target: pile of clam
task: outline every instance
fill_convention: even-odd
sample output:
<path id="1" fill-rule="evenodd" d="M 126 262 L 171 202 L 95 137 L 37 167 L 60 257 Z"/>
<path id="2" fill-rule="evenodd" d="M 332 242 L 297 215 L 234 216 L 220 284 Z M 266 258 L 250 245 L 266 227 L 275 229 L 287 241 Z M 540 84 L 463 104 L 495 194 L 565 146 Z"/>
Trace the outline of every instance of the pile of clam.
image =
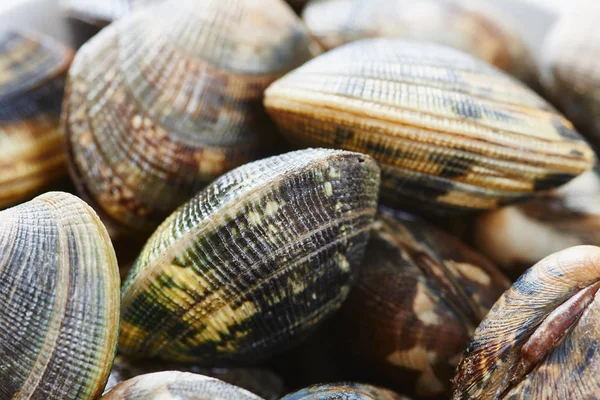
<path id="1" fill-rule="evenodd" d="M 65 15 L 105 26 L 76 52 L 36 32 L 0 29 L 0 380 L 0 400 L 11 399 L 256 399 L 585 399 L 600 398 L 600 246 L 600 177 L 594 146 L 600 144 L 600 30 L 596 25 L 600 7 L 583 1 L 559 19 L 544 46 L 540 66 L 510 19 L 483 0 L 318 0 L 306 1 L 261 0 L 62 0 Z"/>

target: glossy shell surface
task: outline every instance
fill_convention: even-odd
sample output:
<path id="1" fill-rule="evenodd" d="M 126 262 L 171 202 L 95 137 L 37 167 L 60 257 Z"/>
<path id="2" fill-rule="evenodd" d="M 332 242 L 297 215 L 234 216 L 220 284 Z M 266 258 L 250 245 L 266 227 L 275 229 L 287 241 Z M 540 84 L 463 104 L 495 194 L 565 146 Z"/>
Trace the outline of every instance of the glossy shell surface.
<path id="1" fill-rule="evenodd" d="M 21 205 L 0 212 L 0 324 L 0 399 L 33 399 L 66 400 L 94 399 L 100 395 L 109 375 L 110 368 L 116 349 L 118 334 L 120 285 L 116 258 L 107 233 L 94 211 L 81 200 L 66 193 L 50 192 Z"/>
<path id="2" fill-rule="evenodd" d="M 371 154 L 382 168 L 382 200 L 388 203 L 434 214 L 491 209 L 563 184 L 594 166 L 594 153 L 573 128 L 571 124 L 540 97 L 517 81 L 494 68 L 462 52 L 441 45 L 392 39 L 372 39 L 350 43 L 318 57 L 273 83 L 266 91 L 265 104 L 269 113 L 289 139 L 298 145 L 341 148 Z"/>
<path id="3" fill-rule="evenodd" d="M 336 383 L 332 384 L 325 384 L 315 385 L 287 395 L 280 400 L 334 400 L 338 399 L 351 400 L 410 400 L 406 397 L 402 396 L 387 389 L 365 384 L 355 383 Z"/>
<path id="4" fill-rule="evenodd" d="M 390 37 L 430 41 L 451 46 L 473 55 L 527 82 L 537 83 L 537 73 L 534 59 L 523 39 L 517 33 L 512 20 L 490 4 L 479 0 L 312 0 L 303 11 L 303 19 L 313 35 L 328 49 L 357 40 L 378 37 Z"/>
<path id="5" fill-rule="evenodd" d="M 600 384 L 597 378 L 600 373 L 600 352 L 598 346 L 600 338 L 600 298 L 598 292 L 600 285 L 600 248 L 591 246 L 577 246 L 549 256 L 531 268 L 501 297 L 478 327 L 459 364 L 454 382 L 454 399 L 591 399 L 600 397 Z"/>
<path id="6" fill-rule="evenodd" d="M 59 122 L 65 74 L 73 56 L 71 51 L 50 38 L 23 32 L 0 29 L 0 209 L 27 199 L 34 195 L 40 189 L 65 173 L 65 154 L 63 148 L 63 136 L 59 128 Z"/>
<path id="7" fill-rule="evenodd" d="M 142 375 L 131 379 L 119 385 L 101 398 L 105 400 L 119 400 L 123 399 L 132 400 L 211 400 L 217 399 L 222 400 L 262 400 L 261 398 L 243 389 L 219 380 L 196 374 L 174 371 L 167 371 L 157 373 Z"/>
<path id="8" fill-rule="evenodd" d="M 80 49 L 70 70 L 65 105 L 65 126 L 70 154 L 71 173 L 82 194 L 101 211 L 101 215 L 124 229 L 136 232 L 151 232 L 168 215 L 216 177 L 231 169 L 272 151 L 275 140 L 275 130 L 262 108 L 263 91 L 273 80 L 312 57 L 317 45 L 308 36 L 299 19 L 282 0 L 172 0 L 134 12 L 106 28 Z"/>
<path id="9" fill-rule="evenodd" d="M 120 345 L 121 352 L 139 357 L 146 356 L 216 365 L 257 361 L 293 344 L 314 330 L 318 323 L 338 309 L 347 295 L 363 256 L 377 204 L 380 171 L 372 158 L 361 154 L 334 150 L 308 149 L 276 156 L 245 165 L 221 177 L 170 216 L 149 239 L 124 285 Z"/>
<path id="10" fill-rule="evenodd" d="M 488 260 L 445 232 L 423 222 L 399 215 L 381 213 L 376 220 L 357 282 L 340 313 L 339 327 L 340 349 L 352 363 L 350 369 L 352 379 L 372 381 L 397 390 L 420 397 L 434 397 L 450 394 L 450 382 L 458 360 L 476 327 L 494 303 L 509 286 L 509 282 Z"/>

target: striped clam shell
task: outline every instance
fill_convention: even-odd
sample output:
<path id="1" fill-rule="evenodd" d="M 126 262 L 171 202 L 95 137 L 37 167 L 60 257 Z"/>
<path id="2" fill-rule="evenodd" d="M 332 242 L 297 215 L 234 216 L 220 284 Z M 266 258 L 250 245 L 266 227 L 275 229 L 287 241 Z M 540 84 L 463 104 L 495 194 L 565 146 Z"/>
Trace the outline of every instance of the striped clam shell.
<path id="1" fill-rule="evenodd" d="M 387 389 L 366 384 L 354 383 L 334 383 L 330 384 L 321 384 L 312 386 L 287 395 L 280 400 L 335 400 L 339 399 L 350 400 L 410 400 L 406 397 L 402 396 Z"/>
<path id="2" fill-rule="evenodd" d="M 229 170 L 271 151 L 275 140 L 275 131 L 262 106 L 263 91 L 270 82 L 312 57 L 315 44 L 308 36 L 299 19 L 282 0 L 172 0 L 132 13 L 104 29 L 78 52 L 69 73 L 65 112 L 65 127 L 70 154 L 71 173 L 81 193 L 86 195 L 106 219 L 124 229 L 137 232 L 150 232 L 170 213 L 216 177 Z"/>
<path id="3" fill-rule="evenodd" d="M 116 258 L 106 230 L 93 210 L 82 201 L 68 193 L 50 192 L 18 206 L 0 212 L 0 317 L 0 399 L 32 399 L 67 400 L 95 399 L 100 395 L 109 375 L 110 367 L 115 354 L 118 336 L 120 283 Z"/>
<path id="4" fill-rule="evenodd" d="M 166 0 L 104 0 L 100 1 L 96 0 L 59 0 L 60 6 L 64 13 L 72 17 L 94 25 L 103 26 L 123 16 L 132 11 L 145 6 L 157 4 Z"/>
<path id="5" fill-rule="evenodd" d="M 380 37 L 390 37 L 430 41 L 454 47 L 479 58 L 503 70 L 528 83 L 539 86 L 537 82 L 537 70 L 534 59 L 525 42 L 518 34 L 511 19 L 491 5 L 480 0 L 312 0 L 303 11 L 303 19 L 313 35 L 328 49 L 361 39 Z"/>
<path id="6" fill-rule="evenodd" d="M 132 400 L 210 400 L 216 399 L 223 400 L 262 400 L 261 398 L 245 390 L 219 380 L 196 374 L 174 371 L 161 372 L 143 375 L 133 378 L 119 385 L 103 396 L 101 400 L 119 400 L 123 399 Z"/>
<path id="7" fill-rule="evenodd" d="M 334 147 L 370 154 L 378 161 L 382 170 L 382 200 L 395 206 L 400 205 L 432 214 L 491 209 L 563 184 L 592 167 L 594 163 L 594 152 L 565 119 L 541 98 L 518 82 L 485 63 L 454 49 L 435 44 L 394 39 L 372 39 L 350 43 L 318 57 L 273 83 L 266 91 L 265 100 L 267 111 L 290 140 L 300 145 Z"/>
<path id="8" fill-rule="evenodd" d="M 526 272 L 498 301 L 477 329 L 459 364 L 454 382 L 454 399 L 590 399 L 600 397 L 600 384 L 597 378 L 600 372 L 600 352 L 598 346 L 600 339 L 600 301 L 598 291 L 600 287 L 600 248 L 592 246 L 576 246 L 545 258 Z"/>
<path id="9" fill-rule="evenodd" d="M 593 170 L 589 171 L 549 194 L 518 205 L 507 207 L 478 216 L 475 222 L 473 235 L 476 246 L 494 262 L 513 276 L 518 277 L 528 268 L 552 253 L 577 245 L 600 245 L 600 166 L 597 165 Z"/>
<path id="10" fill-rule="evenodd" d="M 13 30 L 0 29 L 0 209 L 20 202 L 32 196 L 43 187 L 64 174 L 66 159 L 63 149 L 63 136 L 59 128 L 59 122 L 65 75 L 73 55 L 72 51 L 50 38 Z"/>
<path id="11" fill-rule="evenodd" d="M 352 379 L 368 380 L 422 398 L 447 396 L 450 392 L 450 382 L 458 360 L 478 324 L 509 285 L 508 281 L 488 260 L 445 232 L 423 222 L 405 216 L 380 213 L 376 220 L 356 284 L 342 308 L 337 328 L 342 350 Z"/>
<path id="12" fill-rule="evenodd" d="M 582 133 L 596 148 L 600 147 L 600 92 L 598 88 L 600 84 L 600 68 L 598 68 L 598 54 L 600 50 L 600 28 L 597 23 L 600 12 L 600 6 L 596 1 L 588 0 L 580 0 L 572 2 L 547 36 L 543 45 L 541 66 L 542 70 L 542 83 L 549 96 Z"/>
<path id="13" fill-rule="evenodd" d="M 150 238 L 123 286 L 121 332 L 119 346 L 122 353 L 142 357 L 153 357 L 197 363 L 210 366 L 257 361 L 291 346 L 311 333 L 321 321 L 338 309 L 346 298 L 363 256 L 377 203 L 380 170 L 371 158 L 361 154 L 334 150 L 308 149 L 276 156 L 245 165 L 222 176 L 171 215 Z"/>

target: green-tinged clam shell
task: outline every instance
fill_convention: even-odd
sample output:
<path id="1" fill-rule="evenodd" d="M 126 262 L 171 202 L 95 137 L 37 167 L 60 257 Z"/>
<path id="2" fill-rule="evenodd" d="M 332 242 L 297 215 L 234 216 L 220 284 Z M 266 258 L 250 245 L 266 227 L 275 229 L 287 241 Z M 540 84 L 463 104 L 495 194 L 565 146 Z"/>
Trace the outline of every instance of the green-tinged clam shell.
<path id="1" fill-rule="evenodd" d="M 600 248 L 591 246 L 577 246 L 549 256 L 531 268 L 501 297 L 478 327 L 459 364 L 454 382 L 454 399 L 567 399 L 571 400 L 594 399 L 600 397 L 600 353 L 598 345 L 600 338 L 600 298 L 598 292 L 600 285 Z"/>
<path id="2" fill-rule="evenodd" d="M 511 18 L 484 1 L 478 0 L 312 0 L 303 11 L 303 19 L 311 32 L 327 49 L 333 48 L 357 40 L 378 37 L 390 37 L 430 41 L 451 46 L 473 55 L 531 84 L 537 84 L 537 73 L 534 58 L 523 39 L 518 35 Z"/>
<path id="3" fill-rule="evenodd" d="M 318 57 L 273 83 L 266 91 L 265 104 L 269 113 L 289 139 L 299 145 L 333 147 L 371 154 L 382 168 L 382 199 L 390 204 L 400 205 L 431 214 L 490 209 L 563 184 L 592 167 L 594 163 L 593 151 L 568 122 L 540 97 L 520 83 L 487 64 L 457 50 L 435 44 L 394 39 L 372 39 L 350 43 Z"/>
<path id="4" fill-rule="evenodd" d="M 222 400 L 261 400 L 263 399 L 243 389 L 216 379 L 196 374 L 174 371 L 166 371 L 138 376 L 118 385 L 102 398 L 102 400 L 119 400 L 123 399 L 132 400 L 211 400 L 217 399 Z"/>
<path id="5" fill-rule="evenodd" d="M 11 30 L 0 29 L 0 209 L 30 198 L 43 187 L 66 173 L 65 162 L 66 158 L 63 149 L 63 136 L 59 128 L 59 122 L 64 84 L 64 77 L 73 55 L 71 51 L 48 37 Z"/>
<path id="6" fill-rule="evenodd" d="M 171 215 L 156 231 L 145 246 L 123 287 L 121 332 L 119 348 L 124 353 L 139 357 L 156 357 L 212 365 L 256 362 L 303 339 L 322 321 L 340 307 L 347 295 L 363 256 L 377 204 L 380 171 L 370 156 L 337 150 L 309 149 L 276 156 L 245 165 L 222 176 Z"/>
<path id="7" fill-rule="evenodd" d="M 61 192 L 49 192 L 21 205 L 0 212 L 0 340 L 0 399 L 27 399 L 70 400 L 95 399 L 101 394 L 107 380 L 116 349 L 118 335 L 120 283 L 116 258 L 106 230 L 93 210 L 77 197 Z"/>
<path id="8" fill-rule="evenodd" d="M 294 393 L 289 394 L 280 400 L 335 400 L 339 399 L 350 400 L 409 400 L 408 398 L 400 395 L 390 390 L 370 385 L 357 383 L 334 383 L 330 384 L 325 384 L 315 385 L 298 391 Z"/>
<path id="9" fill-rule="evenodd" d="M 104 26 L 134 10 L 150 5 L 157 4 L 166 0 L 74 0 L 59 0 L 60 6 L 64 13 L 72 17 L 94 25 Z"/>
<path id="10" fill-rule="evenodd" d="M 450 392 L 450 382 L 458 360 L 475 329 L 494 303 L 509 286 L 509 282 L 488 260 L 445 232 L 423 222 L 406 216 L 381 213 L 376 220 L 356 284 L 341 310 L 337 331 L 340 353 L 345 357 L 350 379 L 373 382 L 422 398 L 448 396 Z"/>
<path id="11" fill-rule="evenodd" d="M 231 169 L 273 151 L 276 131 L 262 108 L 263 91 L 273 80 L 312 57 L 318 46 L 308 35 L 300 20 L 283 0 L 171 0 L 132 13 L 106 28 L 80 49 L 70 70 L 65 105 L 65 123 L 72 175 L 79 187 L 106 219 L 129 231 L 150 232 L 168 215 L 214 178 Z"/>
<path id="12" fill-rule="evenodd" d="M 517 277 L 546 256 L 576 245 L 600 245 L 600 165 L 589 171 L 558 189 L 544 196 L 516 205 L 489 212 L 480 216 L 475 220 L 473 237 L 477 248 L 510 274 Z"/>

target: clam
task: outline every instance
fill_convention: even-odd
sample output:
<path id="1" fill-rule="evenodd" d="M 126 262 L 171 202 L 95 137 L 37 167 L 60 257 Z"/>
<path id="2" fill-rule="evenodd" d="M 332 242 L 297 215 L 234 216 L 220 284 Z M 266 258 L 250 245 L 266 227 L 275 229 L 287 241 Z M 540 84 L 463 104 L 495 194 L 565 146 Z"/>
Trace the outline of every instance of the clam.
<path id="1" fill-rule="evenodd" d="M 73 56 L 72 51 L 50 38 L 30 33 L 4 29 L 0 29 L 0 209 L 18 203 L 31 197 L 44 187 L 66 173 L 63 145 L 63 137 L 59 128 L 60 113 L 65 74 Z"/>
<path id="2" fill-rule="evenodd" d="M 430 41 L 454 47 L 479 58 L 533 85 L 537 85 L 537 70 L 533 56 L 522 37 L 518 35 L 512 20 L 490 4 L 482 1 L 464 0 L 311 0 L 304 10 L 303 19 L 311 32 L 328 50 L 356 40 L 378 37 L 390 37 Z"/>
<path id="3" fill-rule="evenodd" d="M 120 18 L 133 10 L 146 6 L 157 4 L 166 0 L 104 0 L 100 1 L 96 0 L 59 0 L 59 4 L 64 13 L 72 17 L 94 25 L 102 26 L 107 25 L 111 22 Z"/>
<path id="4" fill-rule="evenodd" d="M 176 371 L 161 372 L 143 375 L 133 378 L 119 385 L 103 396 L 101 400 L 119 400 L 123 399 L 132 400 L 211 400 L 215 399 L 224 400 L 262 400 L 261 398 L 243 389 L 216 379 L 196 374 Z"/>
<path id="5" fill-rule="evenodd" d="M 420 397 L 438 397 L 450 394 L 450 382 L 459 359 L 476 327 L 494 303 L 509 286 L 509 282 L 487 259 L 448 234 L 422 221 L 400 214 L 393 215 L 386 212 L 378 215 L 357 281 L 341 311 L 337 329 L 341 351 L 352 379 L 372 381 Z"/>
<path id="6" fill-rule="evenodd" d="M 0 399 L 27 399 L 72 400 L 93 399 L 99 397 L 106 383 L 116 348 L 118 335 L 120 284 L 116 259 L 106 230 L 93 210 L 77 197 L 59 192 L 49 192 L 21 205 L 0 212 L 0 312 Z"/>
<path id="7" fill-rule="evenodd" d="M 474 224 L 473 234 L 475 245 L 494 262 L 512 276 L 518 277 L 527 269 L 550 254 L 578 245 L 600 245 L 600 166 L 596 166 L 593 170 L 586 172 L 566 185 L 544 196 L 516 205 L 489 212 L 477 217 Z"/>
<path id="8" fill-rule="evenodd" d="M 122 353 L 134 356 L 191 362 L 211 366 L 239 363 L 255 363 L 302 340 L 338 308 L 346 298 L 363 256 L 377 204 L 380 171 L 370 156 L 338 150 L 308 149 L 276 156 L 244 165 L 222 176 L 167 218 L 150 238 L 124 284 L 122 298 L 122 316 L 119 346 Z"/>
<path id="9" fill-rule="evenodd" d="M 600 287 L 600 248 L 592 246 L 577 246 L 548 256 L 530 269 L 500 298 L 476 330 L 459 364 L 454 382 L 454 399 L 568 399 L 573 400 L 599 398 L 600 394 L 600 385 L 597 378 L 600 372 L 600 353 L 598 347 L 599 340 L 600 306 L 598 291 Z"/>
<path id="10" fill-rule="evenodd" d="M 492 209 L 561 185 L 594 166 L 594 153 L 566 119 L 540 97 L 520 83 L 485 63 L 457 50 L 436 44 L 395 39 L 371 39 L 351 43 L 335 49 L 312 60 L 273 83 L 265 93 L 265 107 L 287 138 L 298 145 L 331 147 L 366 153 L 374 157 L 382 169 L 382 200 L 388 204 L 433 215 Z"/>
<path id="11" fill-rule="evenodd" d="M 366 384 L 354 383 L 335 383 L 331 384 L 320 384 L 309 387 L 283 397 L 281 400 L 334 400 L 338 399 L 351 400 L 410 400 L 406 397 L 402 396 L 387 389 Z"/>
<path id="12" fill-rule="evenodd" d="M 312 57 L 318 46 L 308 36 L 299 19 L 282 0 L 171 0 L 130 14 L 100 32 L 78 52 L 70 69 L 65 105 L 65 123 L 71 173 L 80 191 L 109 223 L 130 232 L 150 232 L 168 215 L 216 177 L 233 168 L 273 151 L 275 144 L 275 130 L 262 108 L 263 91 L 270 82 Z"/>

